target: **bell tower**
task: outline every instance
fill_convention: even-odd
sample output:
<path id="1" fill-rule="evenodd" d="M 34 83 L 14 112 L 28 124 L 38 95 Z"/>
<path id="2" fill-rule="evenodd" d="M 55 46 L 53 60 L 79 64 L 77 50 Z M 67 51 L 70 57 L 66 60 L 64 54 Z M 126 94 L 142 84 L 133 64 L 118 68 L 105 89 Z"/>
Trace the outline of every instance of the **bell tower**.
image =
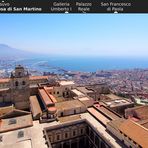
<path id="1" fill-rule="evenodd" d="M 11 99 L 15 106 L 15 108 L 20 109 L 28 109 L 29 107 L 29 99 L 30 95 L 29 80 L 29 76 L 28 71 L 26 71 L 21 65 L 17 65 L 19 66 L 16 66 L 14 71 L 11 73 L 10 82 L 11 98 Z"/>

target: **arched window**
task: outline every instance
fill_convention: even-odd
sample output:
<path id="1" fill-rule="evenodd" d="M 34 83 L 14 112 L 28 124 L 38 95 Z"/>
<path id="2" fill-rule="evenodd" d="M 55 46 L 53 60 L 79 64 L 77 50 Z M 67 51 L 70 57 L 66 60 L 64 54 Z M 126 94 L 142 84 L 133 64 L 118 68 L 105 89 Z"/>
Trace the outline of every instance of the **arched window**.
<path id="1" fill-rule="evenodd" d="M 18 74 L 19 78 L 21 76 L 21 72 L 19 72 Z"/>
<path id="2" fill-rule="evenodd" d="M 22 83 L 22 85 L 25 85 L 26 84 L 24 80 Z"/>
<path id="3" fill-rule="evenodd" d="M 15 86 L 18 86 L 18 81 L 16 81 L 15 84 Z"/>

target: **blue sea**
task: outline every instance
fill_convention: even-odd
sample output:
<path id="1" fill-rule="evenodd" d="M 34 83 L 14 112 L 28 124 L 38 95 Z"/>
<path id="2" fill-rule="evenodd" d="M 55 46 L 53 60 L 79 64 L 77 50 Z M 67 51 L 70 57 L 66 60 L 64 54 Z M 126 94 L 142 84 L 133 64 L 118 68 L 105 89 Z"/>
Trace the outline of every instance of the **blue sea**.
<path id="1" fill-rule="evenodd" d="M 16 62 L 16 64 L 21 64 L 30 68 L 37 69 L 41 71 L 54 71 L 54 69 L 58 68 L 62 68 L 69 71 L 77 71 L 94 72 L 98 70 L 113 70 L 126 69 L 143 68 L 147 69 L 148 67 L 148 58 L 125 58 L 101 57 L 49 57 L 43 56 L 41 57 L 31 58 L 27 59 L 23 59 Z"/>

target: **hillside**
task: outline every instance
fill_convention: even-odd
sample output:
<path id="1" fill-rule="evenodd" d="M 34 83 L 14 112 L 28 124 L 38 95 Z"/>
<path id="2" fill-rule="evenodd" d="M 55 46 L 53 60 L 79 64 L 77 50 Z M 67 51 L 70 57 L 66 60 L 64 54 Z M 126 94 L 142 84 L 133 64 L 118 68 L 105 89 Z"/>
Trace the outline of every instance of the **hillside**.
<path id="1" fill-rule="evenodd" d="M 15 57 L 13 58 L 17 57 L 21 58 L 20 57 L 22 58 L 23 57 L 28 57 L 32 54 L 30 52 L 21 50 L 20 49 L 16 49 L 4 44 L 0 44 L 0 57 L 12 57 L 10 58 Z"/>

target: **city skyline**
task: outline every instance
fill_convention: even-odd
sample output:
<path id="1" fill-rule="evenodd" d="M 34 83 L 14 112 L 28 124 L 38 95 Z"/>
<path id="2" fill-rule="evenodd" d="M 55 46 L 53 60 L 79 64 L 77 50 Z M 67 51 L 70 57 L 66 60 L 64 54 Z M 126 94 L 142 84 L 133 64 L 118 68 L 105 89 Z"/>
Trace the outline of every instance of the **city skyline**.
<path id="1" fill-rule="evenodd" d="M 0 43 L 9 45 L 11 47 L 24 50 L 50 55 L 50 54 L 54 55 L 77 56 L 111 56 L 122 57 L 148 57 L 148 52 L 147 48 L 148 46 L 147 39 L 148 27 L 148 15 L 144 15 L 132 14 L 128 15 L 114 14 L 111 15 L 107 14 L 92 15 L 88 14 L 76 15 L 72 14 L 44 15 L 41 14 L 37 15 L 32 14 L 32 15 L 21 14 L 17 15 L 1 14 L 0 17 L 2 23 L 0 24 L 1 30 Z"/>

